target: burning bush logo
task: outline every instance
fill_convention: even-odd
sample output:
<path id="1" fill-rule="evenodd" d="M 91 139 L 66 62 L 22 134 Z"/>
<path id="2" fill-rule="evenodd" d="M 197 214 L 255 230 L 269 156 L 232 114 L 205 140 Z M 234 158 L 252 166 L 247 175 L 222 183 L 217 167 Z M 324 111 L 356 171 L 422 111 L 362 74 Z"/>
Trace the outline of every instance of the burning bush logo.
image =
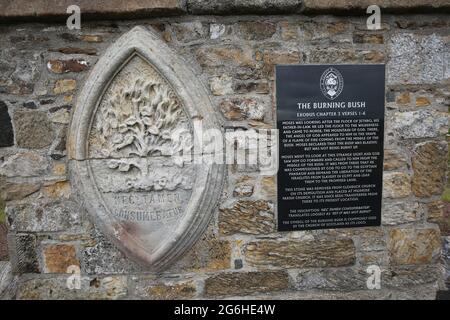
<path id="1" fill-rule="evenodd" d="M 333 100 L 339 96 L 343 89 L 344 83 L 343 78 L 341 74 L 337 69 L 333 68 L 329 68 L 325 70 L 320 79 L 320 84 L 321 90 L 325 97 L 331 100 Z"/>

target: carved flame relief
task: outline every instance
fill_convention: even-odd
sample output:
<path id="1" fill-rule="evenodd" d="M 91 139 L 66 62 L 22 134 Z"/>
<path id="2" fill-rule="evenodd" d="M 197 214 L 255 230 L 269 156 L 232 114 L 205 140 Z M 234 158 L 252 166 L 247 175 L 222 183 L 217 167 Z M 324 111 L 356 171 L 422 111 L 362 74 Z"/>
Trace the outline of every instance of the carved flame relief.
<path id="1" fill-rule="evenodd" d="M 131 87 L 121 88 L 110 97 L 106 103 L 102 105 L 97 122 L 97 128 L 100 133 L 101 142 L 107 147 L 101 150 L 105 157 L 109 157 L 112 152 L 120 153 L 124 156 L 132 156 L 145 157 L 151 155 L 172 155 L 181 150 L 181 146 L 173 141 L 172 134 L 178 122 L 187 121 L 174 94 L 167 85 L 157 82 L 153 79 L 145 80 L 137 78 Z"/>
<path id="2" fill-rule="evenodd" d="M 93 157 L 109 159 L 106 166 L 113 171 L 117 171 L 128 177 L 122 184 L 113 183 L 104 185 L 103 190 L 111 192 L 137 190 L 173 190 L 178 187 L 185 189 L 190 189 L 192 184 L 190 168 L 184 168 L 183 158 L 177 155 L 188 152 L 192 149 L 189 121 L 176 95 L 168 84 L 151 66 L 138 56 L 134 56 L 119 73 L 111 84 L 99 106 L 91 136 L 91 144 L 90 151 Z M 151 170 L 153 157 L 167 157 L 166 166 L 177 166 L 171 170 Z"/>

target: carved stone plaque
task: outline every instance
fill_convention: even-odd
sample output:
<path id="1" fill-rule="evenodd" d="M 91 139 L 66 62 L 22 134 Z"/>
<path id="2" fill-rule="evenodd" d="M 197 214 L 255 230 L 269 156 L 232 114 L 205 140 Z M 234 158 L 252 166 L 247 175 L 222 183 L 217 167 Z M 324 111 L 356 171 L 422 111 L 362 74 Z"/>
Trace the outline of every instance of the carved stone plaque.
<path id="1" fill-rule="evenodd" d="M 78 99 L 71 125 L 68 143 L 72 181 L 89 212 L 103 232 L 122 250 L 131 258 L 156 270 L 161 270 L 187 250 L 198 238 L 206 228 L 221 190 L 223 175 L 223 166 L 219 164 L 198 164 L 178 155 L 192 154 L 194 142 L 202 133 L 192 124 L 194 120 L 202 120 L 202 130 L 219 129 L 208 95 L 196 77 L 159 37 L 143 27 L 136 27 L 124 35 L 113 44 L 94 67 Z"/>

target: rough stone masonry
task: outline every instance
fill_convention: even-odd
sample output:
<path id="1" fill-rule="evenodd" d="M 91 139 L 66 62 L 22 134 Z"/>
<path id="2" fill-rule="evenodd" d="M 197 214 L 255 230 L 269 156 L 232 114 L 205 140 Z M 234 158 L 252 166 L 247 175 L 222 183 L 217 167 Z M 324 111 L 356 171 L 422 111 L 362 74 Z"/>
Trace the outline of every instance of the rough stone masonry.
<path id="1" fill-rule="evenodd" d="M 450 3 L 446 1 L 379 1 L 382 15 L 380 30 L 367 30 L 365 10 L 373 1 L 248 0 L 206 1 L 192 0 L 128 1 L 126 9 L 121 0 L 106 8 L 95 1 L 78 1 L 82 14 L 82 30 L 68 30 L 65 23 L 67 6 L 73 1 L 30 1 L 16 0 L 0 4 L 0 275 L 0 297 L 6 299 L 177 299 L 236 298 L 361 299 L 435 299 L 436 293 L 449 285 L 450 207 L 443 196 L 448 176 L 448 108 L 450 104 Z M 74 192 L 69 174 L 66 137 L 79 93 L 93 67 L 106 49 L 123 34 L 138 25 L 153 29 L 194 71 L 197 78 L 206 88 L 223 128 L 275 128 L 274 65 L 279 64 L 343 63 L 386 63 L 386 120 L 382 227 L 286 232 L 276 232 L 276 177 L 261 176 L 257 167 L 228 166 L 225 184 L 212 220 L 198 242 L 177 262 L 159 273 L 153 273 L 125 257 L 97 228 Z M 366 285 L 368 265 L 378 265 L 382 270 L 381 289 L 369 290 Z M 80 270 L 80 289 L 74 289 L 66 284 L 71 275 L 67 270 Z"/>

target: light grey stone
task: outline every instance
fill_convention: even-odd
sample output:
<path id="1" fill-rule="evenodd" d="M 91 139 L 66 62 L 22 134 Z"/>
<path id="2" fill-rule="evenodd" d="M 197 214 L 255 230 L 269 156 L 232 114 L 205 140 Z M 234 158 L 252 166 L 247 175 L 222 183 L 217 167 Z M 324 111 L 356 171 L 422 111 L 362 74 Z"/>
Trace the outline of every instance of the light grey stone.
<path id="1" fill-rule="evenodd" d="M 447 43 L 445 47 L 444 55 L 444 59 L 445 69 L 444 79 L 450 79 L 450 43 Z"/>
<path id="2" fill-rule="evenodd" d="M 178 41 L 188 42 L 198 40 L 206 37 L 208 33 L 207 26 L 203 25 L 201 21 L 195 21 L 191 22 L 187 22 L 174 24 L 173 23 L 172 28 L 175 32 Z"/>
<path id="3" fill-rule="evenodd" d="M 49 164 L 48 160 L 43 156 L 35 152 L 20 152 L 7 157 L 5 160 L 0 166 L 0 175 L 3 175 L 7 177 L 29 177 L 44 175 L 47 171 Z"/>
<path id="4" fill-rule="evenodd" d="M 41 186 L 41 182 L 29 183 L 26 182 L 22 183 L 16 183 L 8 181 L 5 177 L 0 176 L 0 198 L 5 201 L 9 201 L 20 200 L 40 190 Z"/>
<path id="5" fill-rule="evenodd" d="M 225 74 L 221 74 L 223 75 L 217 76 L 212 78 L 210 82 L 210 88 L 213 95 L 219 96 L 231 94 L 233 93 L 233 81 L 231 77 Z"/>
<path id="6" fill-rule="evenodd" d="M 233 195 L 236 196 L 250 196 L 252 195 L 254 190 L 254 186 L 253 185 L 243 184 L 238 184 L 233 191 Z"/>
<path id="7" fill-rule="evenodd" d="M 219 107 L 225 118 L 229 120 L 241 120 L 246 119 L 259 121 L 264 120 L 266 113 L 266 104 L 263 100 L 251 98 L 242 98 L 229 98 L 225 99 L 220 103 Z"/>
<path id="8" fill-rule="evenodd" d="M 436 285 L 423 285 L 421 286 L 415 286 L 407 288 L 394 288 L 375 290 L 362 290 L 342 291 L 322 290 L 294 291 L 284 292 L 280 294 L 272 293 L 264 295 L 238 296 L 230 297 L 230 299 L 247 300 L 251 299 L 254 300 L 311 300 L 435 300 L 436 296 Z"/>
<path id="9" fill-rule="evenodd" d="M 18 288 L 17 299 L 22 300 L 52 300 L 56 299 L 61 300 L 84 300 L 89 299 L 114 300 L 123 298 L 128 294 L 127 283 L 127 278 L 123 276 L 116 276 L 98 277 L 81 275 L 78 279 L 74 280 L 73 276 L 65 275 L 61 275 L 51 278 L 25 278 L 20 281 Z M 79 290 L 77 287 L 79 283 Z"/>
<path id="10" fill-rule="evenodd" d="M 41 200 L 34 201 L 27 203 L 11 203 L 7 205 L 6 210 L 10 230 L 21 232 L 53 232 L 74 230 L 78 226 L 80 226 L 80 220 L 81 212 L 80 205 L 70 200 L 55 200 L 43 199 Z"/>
<path id="11" fill-rule="evenodd" d="M 399 33 L 393 35 L 389 43 L 389 61 L 387 65 L 387 74 L 388 84 L 410 84 L 433 83 L 441 81 L 444 76 L 444 42 L 438 35 L 434 34 L 425 36 L 421 36 L 410 33 Z"/>
<path id="12" fill-rule="evenodd" d="M 145 276 L 143 277 L 133 277 L 134 289 L 134 295 L 141 299 L 162 300 L 185 299 L 195 299 L 197 295 L 197 288 L 198 284 L 191 278 L 184 279 L 183 277 L 171 278 L 166 279 L 164 278 L 157 279 L 153 276 Z"/>
<path id="13" fill-rule="evenodd" d="M 135 273 L 143 270 L 142 268 L 132 261 L 131 261 L 102 235 L 98 230 L 94 230 L 95 245 L 83 249 L 82 256 L 82 265 L 83 273 L 96 275 L 109 274 L 114 274 Z"/>
<path id="14" fill-rule="evenodd" d="M 12 273 L 11 265 L 9 261 L 0 261 L 0 297 L 1 297 L 3 293 L 11 283 L 13 278 Z"/>
<path id="15" fill-rule="evenodd" d="M 340 268 L 338 269 L 328 269 L 310 270 L 298 271 L 296 283 L 296 289 L 301 290 L 319 289 L 348 291 L 349 290 L 360 290 L 366 288 L 366 282 L 368 275 L 363 269 L 359 270 L 352 268 Z"/>
<path id="16" fill-rule="evenodd" d="M 69 110 L 66 108 L 61 108 L 56 111 L 52 113 L 51 113 L 49 117 L 52 122 L 62 124 L 68 124 L 70 121 L 70 110 Z"/>
<path id="17" fill-rule="evenodd" d="M 42 60 L 42 56 L 30 50 L 19 50 L 21 49 L 36 48 L 36 46 L 39 41 L 40 36 L 30 36 L 27 41 L 14 41 L 14 45 L 8 48 L 4 47 L 0 56 L 0 64 L 2 71 L 0 75 L 2 86 L 0 90 L 10 94 L 29 94 L 33 92 L 35 84 L 39 79 L 41 71 Z M 13 39 L 22 39 L 20 35 L 12 36 Z"/>
<path id="18" fill-rule="evenodd" d="M 370 276 L 373 275 L 373 271 L 367 270 L 367 267 L 353 267 L 349 268 L 339 268 L 302 270 L 297 273 L 296 278 L 296 290 L 309 290 L 316 289 L 336 291 L 341 291 L 362 290 L 367 289 L 367 282 Z M 380 280 L 381 289 L 394 289 L 402 287 L 407 287 L 430 284 L 437 286 L 439 281 L 439 266 L 407 266 L 387 268 L 379 266 L 381 271 Z"/>
<path id="19" fill-rule="evenodd" d="M 388 124 L 398 136 L 398 137 L 403 139 L 420 138 L 432 138 L 442 134 L 445 134 L 448 127 L 448 117 L 447 113 L 441 112 L 437 112 L 426 110 L 420 110 L 418 111 L 396 112 L 390 120 Z"/>
<path id="20" fill-rule="evenodd" d="M 0 261 L 0 300 L 10 300 L 14 299 L 17 289 L 17 285 L 19 277 L 14 275 L 13 274 L 11 263 L 8 261 Z"/>
<path id="21" fill-rule="evenodd" d="M 212 23 L 214 24 L 210 24 L 210 39 L 214 40 L 219 38 L 224 34 L 226 30 L 226 26 L 222 24 L 216 24 Z"/>

